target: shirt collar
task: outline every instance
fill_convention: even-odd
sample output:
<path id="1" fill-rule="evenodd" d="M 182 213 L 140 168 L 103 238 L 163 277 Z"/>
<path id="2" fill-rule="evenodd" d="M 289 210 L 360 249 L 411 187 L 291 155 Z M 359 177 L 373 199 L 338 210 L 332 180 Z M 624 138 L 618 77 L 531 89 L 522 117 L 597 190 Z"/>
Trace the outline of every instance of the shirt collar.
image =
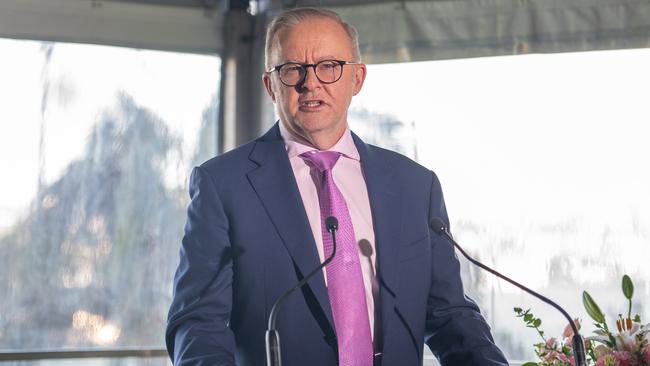
<path id="1" fill-rule="evenodd" d="M 282 121 L 279 121 L 279 127 L 281 136 L 290 159 L 308 151 L 319 150 L 303 138 L 302 138 L 291 133 L 284 125 Z M 337 143 L 327 151 L 335 151 L 343 154 L 346 157 L 358 161 L 361 159 L 353 139 L 349 127 L 347 127 L 344 133 Z"/>

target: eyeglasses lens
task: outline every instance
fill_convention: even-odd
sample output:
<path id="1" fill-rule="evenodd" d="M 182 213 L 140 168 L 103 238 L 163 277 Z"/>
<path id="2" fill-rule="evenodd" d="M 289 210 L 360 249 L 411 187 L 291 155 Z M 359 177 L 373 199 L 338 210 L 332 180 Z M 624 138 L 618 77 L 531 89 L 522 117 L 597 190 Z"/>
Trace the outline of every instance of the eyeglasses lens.
<path id="1" fill-rule="evenodd" d="M 309 65 L 307 66 L 296 63 L 291 63 L 283 65 L 279 70 L 279 75 L 283 83 L 292 86 L 294 86 L 302 82 L 306 72 L 306 67 L 313 67 L 317 78 L 323 83 L 332 83 L 337 81 L 341 77 L 342 71 L 342 67 L 339 63 L 332 61 L 322 61 L 313 66 Z"/>

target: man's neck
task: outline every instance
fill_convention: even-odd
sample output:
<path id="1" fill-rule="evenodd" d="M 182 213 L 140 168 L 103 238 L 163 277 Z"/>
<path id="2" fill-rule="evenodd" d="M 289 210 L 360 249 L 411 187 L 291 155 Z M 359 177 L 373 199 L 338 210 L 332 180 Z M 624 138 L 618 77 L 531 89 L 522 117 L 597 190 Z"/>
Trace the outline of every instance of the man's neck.
<path id="1" fill-rule="evenodd" d="M 343 134 L 338 135 L 340 136 L 333 137 L 330 135 L 314 134 L 308 141 L 311 145 L 318 149 L 322 151 L 330 149 L 333 146 L 339 141 Z"/>
<path id="2" fill-rule="evenodd" d="M 322 151 L 330 149 L 333 146 L 339 141 L 347 129 L 347 125 L 342 131 L 330 132 L 332 131 L 321 131 L 310 134 L 305 131 L 296 131 L 280 120 L 280 122 L 288 133 L 292 135 L 295 139 L 302 142 L 302 143 L 310 145 L 315 148 Z"/>

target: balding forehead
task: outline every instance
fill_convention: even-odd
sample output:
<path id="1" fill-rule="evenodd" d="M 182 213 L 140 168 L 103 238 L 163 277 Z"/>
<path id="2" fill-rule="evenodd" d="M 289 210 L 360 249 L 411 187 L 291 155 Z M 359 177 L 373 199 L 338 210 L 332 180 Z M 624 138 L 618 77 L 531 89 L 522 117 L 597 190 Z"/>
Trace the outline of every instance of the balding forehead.
<path id="1" fill-rule="evenodd" d="M 310 41 L 302 37 L 298 37 L 297 42 L 291 42 L 296 40 L 295 35 L 291 35 L 291 31 L 299 27 L 308 27 L 309 31 L 305 32 L 305 37 L 310 37 L 314 38 L 314 46 L 318 46 L 318 35 L 332 34 L 344 38 L 347 45 L 345 52 L 349 51 L 351 55 L 345 55 L 348 60 L 350 56 L 356 57 L 353 42 L 343 25 L 336 20 L 328 17 L 320 17 L 314 16 L 302 19 L 295 24 L 287 24 L 277 29 L 269 43 L 268 54 L 266 55 L 267 63 L 272 63 L 266 67 L 268 68 L 279 63 L 290 61 L 300 61 L 296 59 L 282 59 L 283 56 L 287 57 L 287 51 L 293 51 L 293 46 L 297 43 L 301 43 Z M 318 30 L 318 33 L 311 32 L 311 30 Z M 324 25 L 323 22 L 328 24 Z"/>
<path id="2" fill-rule="evenodd" d="M 282 50 L 282 46 L 280 43 L 280 34 L 300 25 L 305 22 L 317 20 L 328 21 L 338 25 L 343 32 L 348 38 L 353 58 L 353 61 L 361 62 L 360 56 L 357 31 L 354 27 L 344 22 L 336 13 L 323 9 L 303 8 L 289 11 L 285 14 L 281 14 L 270 23 L 266 35 L 265 60 L 265 65 L 267 69 L 273 66 L 274 62 L 278 62 L 277 58 L 278 52 Z"/>

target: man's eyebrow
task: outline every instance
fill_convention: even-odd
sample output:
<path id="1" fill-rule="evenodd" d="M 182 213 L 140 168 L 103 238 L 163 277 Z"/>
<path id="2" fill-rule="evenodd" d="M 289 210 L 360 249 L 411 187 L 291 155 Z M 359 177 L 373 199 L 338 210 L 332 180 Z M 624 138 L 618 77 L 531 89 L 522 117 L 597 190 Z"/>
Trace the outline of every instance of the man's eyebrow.
<path id="1" fill-rule="evenodd" d="M 297 61 L 292 59 L 284 59 L 286 60 L 282 60 L 277 64 L 280 65 L 290 63 L 302 63 L 301 61 Z"/>
<path id="2" fill-rule="evenodd" d="M 325 55 L 327 56 L 323 56 L 316 59 L 315 63 L 325 60 L 337 60 L 337 58 L 333 56 L 329 55 Z M 281 64 L 287 63 L 291 63 L 306 64 L 306 62 L 293 59 L 287 59 L 283 61 L 282 60 Z"/>

